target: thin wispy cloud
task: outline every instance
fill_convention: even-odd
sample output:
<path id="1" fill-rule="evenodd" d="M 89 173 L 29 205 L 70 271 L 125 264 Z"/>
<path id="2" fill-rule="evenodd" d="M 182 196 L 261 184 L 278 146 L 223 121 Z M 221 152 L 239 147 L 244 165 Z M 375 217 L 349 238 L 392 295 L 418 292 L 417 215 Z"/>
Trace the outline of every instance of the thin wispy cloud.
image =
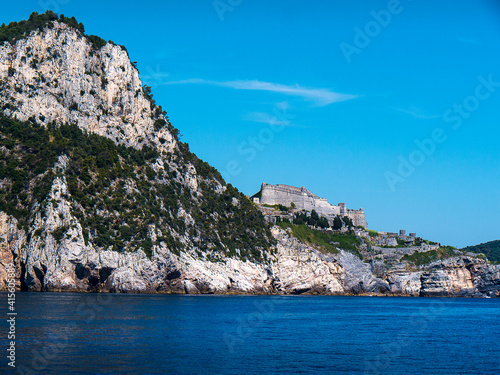
<path id="1" fill-rule="evenodd" d="M 407 109 L 403 108 L 394 108 L 395 110 L 409 115 L 415 118 L 427 120 L 439 118 L 442 117 L 439 115 L 431 114 L 427 112 L 421 110 L 415 107 L 411 107 Z"/>
<path id="2" fill-rule="evenodd" d="M 309 88 L 298 85 L 286 85 L 278 83 L 266 82 L 255 80 L 218 81 L 207 80 L 203 79 L 189 79 L 184 80 L 165 82 L 165 84 L 203 84 L 242 90 L 246 90 L 274 92 L 301 98 L 305 100 L 310 101 L 319 106 L 325 106 L 334 103 L 358 98 L 358 95 L 353 95 L 335 92 L 327 89 L 319 88 Z"/>
<path id="3" fill-rule="evenodd" d="M 286 119 L 282 120 L 277 116 L 269 113 L 263 112 L 250 112 L 246 114 L 241 118 L 245 121 L 260 123 L 277 126 L 296 127 L 303 127 L 298 125 L 292 121 Z M 289 117 L 295 117 L 294 115 Z"/>
<path id="4" fill-rule="evenodd" d="M 456 40 L 461 42 L 463 43 L 475 45 L 480 45 L 483 43 L 477 39 L 468 37 L 456 37 Z"/>
<path id="5" fill-rule="evenodd" d="M 286 121 L 281 121 L 276 118 L 276 116 L 274 116 L 268 113 L 264 112 L 250 112 L 243 116 L 243 120 L 247 121 L 254 122 L 269 124 L 283 125 L 287 125 L 290 123 Z"/>
<path id="6" fill-rule="evenodd" d="M 249 112 L 244 115 L 242 119 L 245 121 L 260 123 L 276 126 L 297 127 L 297 124 L 295 124 L 294 120 L 296 116 L 294 113 L 289 112 L 290 105 L 286 100 L 282 102 L 276 103 L 272 110 L 269 112 Z"/>

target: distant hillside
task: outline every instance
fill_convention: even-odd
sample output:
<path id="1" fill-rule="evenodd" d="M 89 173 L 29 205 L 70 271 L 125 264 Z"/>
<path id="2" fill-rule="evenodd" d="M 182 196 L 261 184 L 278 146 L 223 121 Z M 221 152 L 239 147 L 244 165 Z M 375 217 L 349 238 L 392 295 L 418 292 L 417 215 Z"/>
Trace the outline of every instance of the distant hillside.
<path id="1" fill-rule="evenodd" d="M 500 263 L 500 240 L 491 241 L 473 246 L 470 246 L 463 249 L 464 251 L 468 251 L 476 253 L 481 253 L 485 254 L 488 259 L 492 262 L 496 262 Z"/>

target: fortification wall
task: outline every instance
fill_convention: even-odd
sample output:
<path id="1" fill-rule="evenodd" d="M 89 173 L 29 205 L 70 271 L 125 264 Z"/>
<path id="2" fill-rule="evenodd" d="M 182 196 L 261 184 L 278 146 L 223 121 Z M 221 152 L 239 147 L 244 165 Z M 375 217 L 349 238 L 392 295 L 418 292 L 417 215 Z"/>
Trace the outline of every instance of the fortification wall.
<path id="1" fill-rule="evenodd" d="M 368 227 L 363 209 L 357 210 L 348 209 L 347 212 L 347 216 L 352 220 L 354 225 L 357 226 L 362 226 L 366 228 L 368 228 Z"/>
<path id="2" fill-rule="evenodd" d="M 336 215 L 340 214 L 340 210 L 338 206 L 331 205 L 325 198 L 321 198 L 313 194 L 308 190 L 304 188 L 298 188 L 285 185 L 274 185 L 262 184 L 260 202 L 262 204 L 275 205 L 280 204 L 286 206 L 290 206 L 293 202 L 297 209 L 310 211 L 314 210 L 321 215 Z"/>
<path id="3" fill-rule="evenodd" d="M 363 209 L 358 210 L 346 209 L 345 203 L 341 203 L 337 206 L 332 205 L 325 198 L 321 198 L 311 192 L 307 189 L 284 185 L 270 185 L 263 182 L 260 193 L 259 203 L 269 205 L 283 205 L 288 207 L 294 202 L 296 209 L 310 211 L 314 210 L 320 215 L 330 217 L 333 221 L 333 216 L 339 215 L 344 216 L 348 216 L 353 222 L 355 226 L 361 225 L 367 229 L 367 223 Z"/>
<path id="4" fill-rule="evenodd" d="M 313 202 L 315 205 L 313 209 L 319 214 L 324 216 L 329 215 L 339 215 L 340 213 L 340 208 L 337 206 L 332 205 L 328 203 L 326 199 L 322 198 L 318 198 Z"/>

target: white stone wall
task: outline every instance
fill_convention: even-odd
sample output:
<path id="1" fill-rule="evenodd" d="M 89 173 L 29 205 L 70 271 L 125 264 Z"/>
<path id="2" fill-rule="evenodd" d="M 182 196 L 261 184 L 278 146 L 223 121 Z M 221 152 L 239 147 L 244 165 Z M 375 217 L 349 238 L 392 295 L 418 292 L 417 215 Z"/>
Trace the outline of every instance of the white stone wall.
<path id="1" fill-rule="evenodd" d="M 312 193 L 307 189 L 284 185 L 270 185 L 263 182 L 261 189 L 260 203 L 270 205 L 283 205 L 288 207 L 294 202 L 296 209 L 310 211 L 315 210 L 319 215 L 332 218 L 337 215 L 348 216 L 353 221 L 354 226 L 359 226 L 368 227 L 363 209 L 358 210 L 344 209 L 345 205 L 344 203 L 335 206 L 331 204 L 324 198 L 319 197 Z"/>
<path id="2" fill-rule="evenodd" d="M 262 184 L 261 193 L 260 204 L 276 205 L 279 204 L 289 207 L 293 201 L 298 210 L 305 210 L 310 211 L 315 210 L 319 214 L 324 216 L 329 215 L 336 215 L 340 214 L 340 207 L 331 205 L 325 198 L 321 198 L 311 193 L 309 190 L 286 186 L 287 185 L 274 185 Z"/>
<path id="3" fill-rule="evenodd" d="M 347 210 L 347 216 L 352 220 L 354 225 L 357 226 L 362 226 L 366 228 L 368 227 L 365 216 L 364 212 L 361 208 L 360 210 Z"/>

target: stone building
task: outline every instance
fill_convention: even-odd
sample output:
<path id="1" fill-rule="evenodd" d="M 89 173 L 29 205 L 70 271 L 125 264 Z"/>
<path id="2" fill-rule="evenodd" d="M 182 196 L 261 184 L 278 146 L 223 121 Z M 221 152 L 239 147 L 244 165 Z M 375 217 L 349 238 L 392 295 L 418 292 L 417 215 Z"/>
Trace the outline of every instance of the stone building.
<path id="1" fill-rule="evenodd" d="M 281 184 L 273 185 L 262 183 L 260 191 L 250 198 L 256 203 L 268 205 L 281 205 L 289 207 L 293 204 L 298 211 L 304 210 L 310 212 L 314 210 L 320 215 L 332 220 L 337 215 L 350 217 L 355 226 L 359 226 L 368 227 L 363 209 L 355 210 L 346 208 L 346 203 L 340 203 L 337 205 L 332 205 L 324 198 L 319 197 L 304 187 L 300 188 Z"/>

